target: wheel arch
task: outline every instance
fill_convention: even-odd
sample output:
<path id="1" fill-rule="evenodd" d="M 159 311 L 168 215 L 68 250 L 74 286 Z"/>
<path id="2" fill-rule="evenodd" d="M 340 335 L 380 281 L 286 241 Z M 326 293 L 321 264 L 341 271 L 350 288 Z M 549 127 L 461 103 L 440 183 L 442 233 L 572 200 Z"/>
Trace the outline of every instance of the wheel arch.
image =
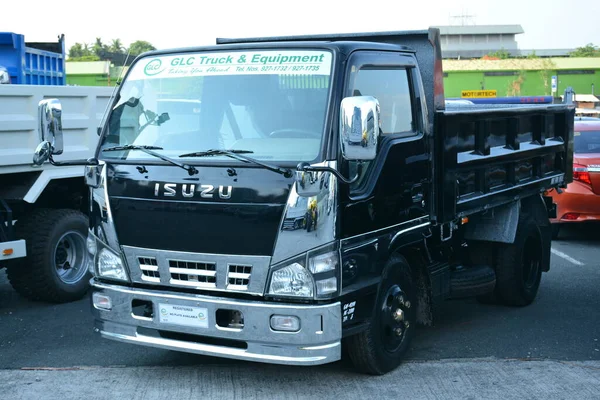
<path id="1" fill-rule="evenodd" d="M 79 176 L 65 177 L 44 177 L 44 172 L 38 176 L 33 184 L 23 185 L 14 188 L 14 195 L 6 199 L 13 209 L 13 218 L 18 219 L 29 214 L 32 210 L 44 208 L 55 209 L 71 209 L 87 214 L 89 209 L 89 201 L 88 188 L 82 176 L 80 170 Z"/>

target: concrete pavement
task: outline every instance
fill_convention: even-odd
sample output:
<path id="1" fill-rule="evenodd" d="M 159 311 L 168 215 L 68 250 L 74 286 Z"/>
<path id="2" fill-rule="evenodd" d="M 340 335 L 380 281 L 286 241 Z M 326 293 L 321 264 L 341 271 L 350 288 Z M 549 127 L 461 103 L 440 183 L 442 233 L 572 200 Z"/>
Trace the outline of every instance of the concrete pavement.
<path id="1" fill-rule="evenodd" d="M 375 398 L 396 399 L 553 399 L 600 399 L 600 361 L 537 361 L 482 359 L 461 359 L 455 360 L 408 362 L 386 376 L 371 376 L 356 374 L 349 370 L 314 368 L 280 368 L 270 365 L 246 364 L 191 367 L 90 367 L 44 370 L 0 370 L 0 392 L 3 400 L 19 400 L 42 399 L 55 400 L 84 399 L 88 400 L 121 399 L 133 400 L 174 399 L 180 400 L 191 399 L 367 399 Z"/>

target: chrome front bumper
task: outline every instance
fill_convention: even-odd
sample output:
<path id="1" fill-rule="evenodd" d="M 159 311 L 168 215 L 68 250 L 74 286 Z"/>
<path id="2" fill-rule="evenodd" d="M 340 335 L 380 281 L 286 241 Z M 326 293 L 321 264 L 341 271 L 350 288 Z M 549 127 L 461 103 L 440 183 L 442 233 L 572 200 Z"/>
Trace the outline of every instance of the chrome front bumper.
<path id="1" fill-rule="evenodd" d="M 92 311 L 96 320 L 95 329 L 102 337 L 115 340 L 154 347 L 204 355 L 279 364 L 296 365 L 315 365 L 329 363 L 339 360 L 341 356 L 341 308 L 339 302 L 325 305 L 297 305 L 238 300 L 216 297 L 137 289 L 102 283 L 92 279 L 93 292 L 110 297 L 112 304 L 110 311 L 95 307 L 92 299 Z M 159 303 L 185 307 L 206 307 L 209 322 L 206 328 L 167 324 L 159 321 L 158 313 Z M 244 317 L 244 325 L 242 329 L 223 328 L 216 324 L 216 313 L 217 309 L 231 309 L 241 311 Z M 273 314 L 297 316 L 300 320 L 300 330 L 296 332 L 285 332 L 271 330 L 270 319 Z M 154 313 L 152 318 L 141 317 L 133 314 L 132 300 L 152 302 Z M 166 331 L 170 334 L 159 334 Z M 184 336 L 185 334 L 198 336 Z"/>

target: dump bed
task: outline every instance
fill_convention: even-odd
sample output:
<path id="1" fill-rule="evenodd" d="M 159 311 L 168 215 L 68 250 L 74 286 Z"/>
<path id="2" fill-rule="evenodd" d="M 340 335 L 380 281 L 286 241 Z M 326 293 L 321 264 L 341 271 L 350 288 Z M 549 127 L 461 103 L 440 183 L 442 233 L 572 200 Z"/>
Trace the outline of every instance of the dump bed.
<path id="1" fill-rule="evenodd" d="M 434 163 L 435 217 L 440 224 L 497 205 L 507 203 L 518 198 L 541 192 L 551 187 L 563 186 L 572 181 L 574 107 L 570 105 L 521 105 L 498 108 L 489 108 L 485 106 L 458 107 L 454 109 L 436 111 L 434 118 Z"/>
<path id="2" fill-rule="evenodd" d="M 65 138 L 65 145 L 63 154 L 54 157 L 58 161 L 66 161 L 93 157 L 98 140 L 97 129 L 100 125 L 110 98 L 114 89 L 109 87 L 81 87 L 59 86 L 17 85 L 0 85 L 0 174 L 14 172 L 31 170 L 32 166 L 33 154 L 41 139 L 37 123 L 38 119 L 38 102 L 44 99 L 55 98 L 60 100 L 62 108 L 62 125 Z"/>
<path id="3" fill-rule="evenodd" d="M 0 64 L 8 70 L 12 84 L 51 85 L 66 85 L 65 60 L 65 51 L 64 36 L 59 37 L 58 42 L 25 42 L 24 35 L 18 34 L 11 32 L 0 32 Z"/>

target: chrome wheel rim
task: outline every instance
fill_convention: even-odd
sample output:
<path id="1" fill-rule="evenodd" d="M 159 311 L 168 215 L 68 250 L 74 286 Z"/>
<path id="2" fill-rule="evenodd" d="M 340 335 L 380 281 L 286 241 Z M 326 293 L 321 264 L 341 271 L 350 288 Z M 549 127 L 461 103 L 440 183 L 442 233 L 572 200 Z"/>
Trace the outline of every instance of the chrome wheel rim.
<path id="1" fill-rule="evenodd" d="M 71 284 L 76 283 L 81 280 L 87 271 L 87 261 L 88 257 L 86 245 L 86 238 L 80 233 L 76 231 L 68 231 L 61 236 L 56 245 L 53 253 L 53 257 L 55 268 L 57 275 L 61 281 L 67 284 Z"/>

